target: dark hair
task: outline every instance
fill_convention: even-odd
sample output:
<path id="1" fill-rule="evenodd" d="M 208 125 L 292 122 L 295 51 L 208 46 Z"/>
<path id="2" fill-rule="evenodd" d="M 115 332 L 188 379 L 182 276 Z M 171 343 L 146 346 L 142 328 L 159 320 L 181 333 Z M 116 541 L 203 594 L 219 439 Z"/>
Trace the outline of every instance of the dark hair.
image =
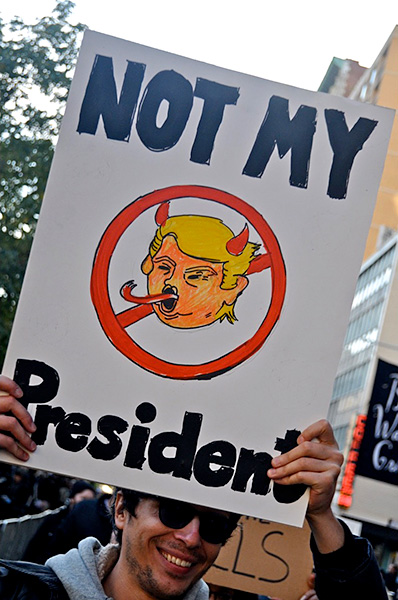
<path id="1" fill-rule="evenodd" d="M 116 540 L 120 545 L 122 541 L 122 530 L 116 527 L 115 518 L 115 506 L 116 498 L 119 491 L 123 497 L 123 503 L 122 508 L 127 510 L 129 514 L 135 517 L 135 510 L 139 503 L 141 499 L 148 498 L 155 498 L 157 497 L 143 492 L 140 492 L 123 488 L 116 488 L 110 503 L 111 517 L 113 530 L 115 534 Z"/>
<path id="2" fill-rule="evenodd" d="M 70 496 L 71 500 L 76 494 L 80 493 L 85 490 L 89 490 L 93 492 L 94 496 L 96 493 L 95 488 L 90 483 L 85 480 L 79 480 L 75 481 L 70 490 L 69 498 Z"/>
<path id="3" fill-rule="evenodd" d="M 115 518 L 115 504 L 118 491 L 123 495 L 123 503 L 122 507 L 128 511 L 131 516 L 136 516 L 135 511 L 141 499 L 159 499 L 159 496 L 133 490 L 129 490 L 124 488 L 116 488 L 110 503 L 111 515 L 113 530 L 115 534 L 116 540 L 120 545 L 122 542 L 122 530 L 116 527 Z M 241 515 L 234 513 L 230 513 L 231 531 L 231 535 L 235 529 L 241 516 Z"/>

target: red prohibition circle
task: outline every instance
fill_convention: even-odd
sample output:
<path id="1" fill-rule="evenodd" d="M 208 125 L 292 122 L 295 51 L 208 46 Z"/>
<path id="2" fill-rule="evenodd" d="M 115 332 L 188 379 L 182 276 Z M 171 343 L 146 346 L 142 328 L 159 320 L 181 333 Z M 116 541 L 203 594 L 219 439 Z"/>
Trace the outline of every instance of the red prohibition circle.
<path id="1" fill-rule="evenodd" d="M 201 379 L 209 379 L 227 371 L 246 360 L 260 349 L 274 327 L 279 318 L 283 304 L 286 290 L 286 272 L 284 262 L 278 242 L 273 232 L 260 213 L 244 201 L 230 193 L 209 187 L 192 185 L 181 185 L 157 190 L 137 199 L 121 211 L 109 225 L 105 231 L 96 251 L 91 278 L 91 297 L 101 325 L 106 335 L 113 345 L 124 355 L 138 365 L 148 371 L 163 377 L 182 380 Z M 257 331 L 251 338 L 223 356 L 205 363 L 188 365 L 168 362 L 153 355 L 139 346 L 126 332 L 121 315 L 116 315 L 112 307 L 108 287 L 108 276 L 111 258 L 119 240 L 129 226 L 145 211 L 161 203 L 186 197 L 213 201 L 233 209 L 243 215 L 259 234 L 269 257 L 269 265 L 271 272 L 272 290 L 271 301 L 267 312 Z M 137 311 L 137 320 L 148 314 L 147 306 L 136 306 L 133 310 Z"/>

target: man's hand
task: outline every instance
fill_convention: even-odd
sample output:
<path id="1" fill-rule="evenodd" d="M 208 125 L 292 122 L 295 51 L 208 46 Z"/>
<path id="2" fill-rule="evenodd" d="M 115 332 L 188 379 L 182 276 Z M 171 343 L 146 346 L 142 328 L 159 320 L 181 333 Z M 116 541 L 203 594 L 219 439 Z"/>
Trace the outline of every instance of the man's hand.
<path id="1" fill-rule="evenodd" d="M 268 471 L 269 477 L 280 484 L 306 484 L 310 489 L 309 502 L 306 516 L 315 538 L 319 551 L 323 553 L 335 550 L 342 546 L 344 542 L 344 533 L 342 527 L 333 515 L 330 507 L 343 460 L 343 456 L 340 452 L 330 424 L 325 420 L 321 420 L 307 427 L 298 438 L 298 446 L 286 453 L 274 458 L 271 463 L 273 468 Z"/>
<path id="2" fill-rule="evenodd" d="M 310 487 L 310 494 L 307 515 L 322 513 L 329 508 L 333 497 L 337 480 L 343 460 L 343 456 L 339 451 L 331 426 L 325 419 L 311 425 L 302 432 L 298 439 L 298 446 L 286 453 L 274 458 L 272 462 L 273 469 L 268 472 L 269 476 L 280 484 L 304 484 Z"/>
<path id="3" fill-rule="evenodd" d="M 6 376 L 0 375 L 0 447 L 6 450 L 19 459 L 23 461 L 27 461 L 29 457 L 28 452 L 33 452 L 36 448 L 36 444 L 33 442 L 28 434 L 32 434 L 36 429 L 31 416 L 18 400 L 23 395 L 22 391 L 16 383 Z M 11 436 L 4 433 L 2 432 L 9 432 Z"/>

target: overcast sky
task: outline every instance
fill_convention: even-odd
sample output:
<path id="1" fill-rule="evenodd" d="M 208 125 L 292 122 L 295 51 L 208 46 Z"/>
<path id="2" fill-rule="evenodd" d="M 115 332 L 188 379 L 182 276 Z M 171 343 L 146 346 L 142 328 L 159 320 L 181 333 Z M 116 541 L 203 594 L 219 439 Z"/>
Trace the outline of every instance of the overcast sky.
<path id="1" fill-rule="evenodd" d="M 380 0 L 370 3 L 359 0 L 334 0 L 328 3 L 317 0 L 288 0 L 272 2 L 265 0 L 201 0 L 197 2 L 185 0 L 113 0 L 107 3 L 96 0 L 77 0 L 71 21 L 81 21 L 92 29 L 105 33 L 214 64 L 288 84 L 313 90 L 317 89 L 333 56 L 352 59 L 367 67 L 371 66 L 398 21 L 398 0 Z M 5 21 L 16 14 L 28 22 L 50 13 L 55 5 L 55 0 L 13 0 L 7 3 L 3 0 L 0 13 Z"/>

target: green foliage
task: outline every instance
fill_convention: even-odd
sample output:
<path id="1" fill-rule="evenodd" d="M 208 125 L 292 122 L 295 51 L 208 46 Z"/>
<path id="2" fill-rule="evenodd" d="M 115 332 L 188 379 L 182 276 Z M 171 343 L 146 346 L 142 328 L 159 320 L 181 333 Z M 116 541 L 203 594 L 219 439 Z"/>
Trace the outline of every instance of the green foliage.
<path id="1" fill-rule="evenodd" d="M 84 25 L 71 25 L 69 18 L 74 5 L 70 0 L 59 0 L 51 15 L 43 18 L 31 26 L 16 18 L 6 25 L 0 18 L 0 365 L 3 359 L 11 327 L 52 158 L 55 138 L 57 134 L 76 58 L 78 41 Z"/>

